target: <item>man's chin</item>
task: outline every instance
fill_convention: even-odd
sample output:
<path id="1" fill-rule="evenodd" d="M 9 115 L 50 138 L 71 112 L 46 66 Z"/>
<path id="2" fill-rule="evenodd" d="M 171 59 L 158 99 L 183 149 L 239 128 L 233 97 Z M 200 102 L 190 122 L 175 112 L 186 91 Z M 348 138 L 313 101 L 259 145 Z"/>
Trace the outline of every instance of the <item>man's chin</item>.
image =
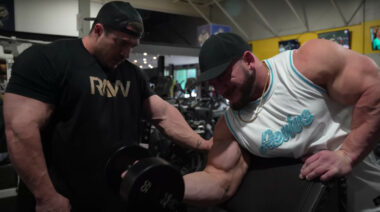
<path id="1" fill-rule="evenodd" d="M 239 110 L 243 108 L 244 106 L 244 104 L 237 103 L 231 104 L 231 101 L 230 103 L 230 107 L 234 110 Z"/>
<path id="2" fill-rule="evenodd" d="M 108 68 L 112 70 L 116 69 L 121 63 L 122 62 L 118 62 L 116 63 L 111 63 L 107 65 L 107 69 Z"/>
<path id="3" fill-rule="evenodd" d="M 239 101 L 233 102 L 230 101 L 230 104 L 229 104 L 232 109 L 235 110 L 239 110 L 243 108 L 248 104 L 250 103 L 250 101 L 245 99 L 244 100 L 240 99 Z"/>

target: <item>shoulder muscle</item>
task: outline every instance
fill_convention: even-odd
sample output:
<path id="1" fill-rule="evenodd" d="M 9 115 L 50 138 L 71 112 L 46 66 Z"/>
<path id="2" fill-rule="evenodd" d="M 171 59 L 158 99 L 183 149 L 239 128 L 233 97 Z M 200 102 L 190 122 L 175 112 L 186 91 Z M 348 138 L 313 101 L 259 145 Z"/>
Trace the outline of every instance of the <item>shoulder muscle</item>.
<path id="1" fill-rule="evenodd" d="M 312 81 L 320 86 L 324 87 L 332 98 L 344 104 L 353 104 L 364 90 L 375 81 L 379 79 L 379 70 L 375 63 L 368 57 L 343 47 L 331 41 L 321 39 L 317 39 L 306 42 L 299 50 L 297 50 L 294 56 L 294 62 L 299 71 Z"/>

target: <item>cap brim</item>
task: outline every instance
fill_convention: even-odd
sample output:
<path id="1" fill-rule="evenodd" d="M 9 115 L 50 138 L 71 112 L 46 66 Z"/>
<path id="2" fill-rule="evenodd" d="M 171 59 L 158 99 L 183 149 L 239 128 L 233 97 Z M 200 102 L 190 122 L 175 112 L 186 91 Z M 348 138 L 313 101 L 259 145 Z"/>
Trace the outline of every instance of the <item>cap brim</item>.
<path id="1" fill-rule="evenodd" d="M 200 74 L 201 75 L 197 77 L 197 83 L 198 83 L 210 80 L 215 78 L 222 74 L 227 68 L 230 64 L 232 62 L 227 62 L 225 63 L 220 65 L 212 68 Z"/>
<path id="2" fill-rule="evenodd" d="M 96 19 L 97 18 L 90 17 L 87 17 L 83 18 L 83 20 L 88 21 L 95 21 Z"/>

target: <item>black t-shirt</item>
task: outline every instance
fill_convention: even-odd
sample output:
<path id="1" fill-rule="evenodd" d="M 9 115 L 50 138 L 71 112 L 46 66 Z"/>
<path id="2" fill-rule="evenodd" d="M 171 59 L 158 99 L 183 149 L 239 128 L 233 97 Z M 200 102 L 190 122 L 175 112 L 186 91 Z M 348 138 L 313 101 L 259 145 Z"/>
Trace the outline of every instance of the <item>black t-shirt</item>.
<path id="1" fill-rule="evenodd" d="M 79 204 L 83 205 L 90 204 L 95 207 L 102 207 L 106 205 L 115 204 L 115 197 L 108 193 L 106 187 L 104 168 L 110 154 L 121 146 L 137 142 L 139 138 L 139 122 L 143 114 L 142 108 L 144 100 L 153 94 L 140 70 L 134 65 L 127 61 L 119 65 L 117 69 L 111 71 L 104 69 L 98 62 L 84 47 L 80 39 L 73 40 L 62 40 L 46 45 L 37 45 L 28 49 L 18 57 L 13 66 L 12 73 L 6 92 L 13 93 L 32 98 L 54 105 L 54 109 L 46 128 L 41 130 L 42 141 L 50 175 L 57 190 L 69 198 L 73 205 Z"/>

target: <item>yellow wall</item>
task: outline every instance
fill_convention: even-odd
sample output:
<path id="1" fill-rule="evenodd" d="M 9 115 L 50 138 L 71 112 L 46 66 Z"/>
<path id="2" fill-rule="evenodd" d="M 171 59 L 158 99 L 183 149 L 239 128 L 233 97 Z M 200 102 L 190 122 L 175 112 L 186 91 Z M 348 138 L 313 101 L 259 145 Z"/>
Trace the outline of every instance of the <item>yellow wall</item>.
<path id="1" fill-rule="evenodd" d="M 376 52 L 380 52 L 380 51 L 373 51 L 371 46 L 370 33 L 370 27 L 380 25 L 380 20 L 376 20 L 374 21 L 369 21 L 359 25 L 350 26 L 316 31 L 312 32 L 308 32 L 300 34 L 290 35 L 261 40 L 252 41 L 248 42 L 252 45 L 252 50 L 255 55 L 260 59 L 265 59 L 273 56 L 279 53 L 279 47 L 278 42 L 281 41 L 293 39 L 298 39 L 301 45 L 309 40 L 318 38 L 318 34 L 321 33 L 346 29 L 350 30 L 350 39 L 351 49 L 358 52 L 363 54 L 367 54 Z"/>

